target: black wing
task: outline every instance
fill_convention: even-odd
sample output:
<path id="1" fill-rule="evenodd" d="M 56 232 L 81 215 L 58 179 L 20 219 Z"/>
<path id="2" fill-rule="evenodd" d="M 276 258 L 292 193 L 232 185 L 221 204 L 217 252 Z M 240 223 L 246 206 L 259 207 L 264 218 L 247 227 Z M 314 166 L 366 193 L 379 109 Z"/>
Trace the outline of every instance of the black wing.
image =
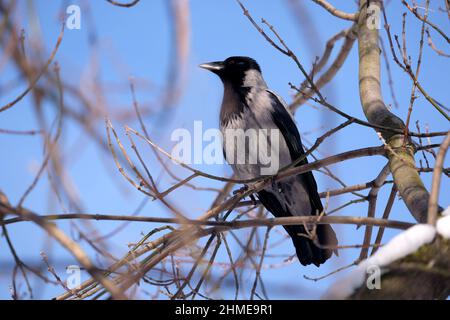
<path id="1" fill-rule="evenodd" d="M 294 161 L 305 154 L 301 141 L 300 135 L 292 117 L 278 96 L 269 90 L 266 91 L 272 96 L 272 117 L 274 122 L 279 129 L 285 140 L 290 152 L 291 157 Z M 299 179 L 301 179 L 309 195 L 312 209 L 311 215 L 315 215 L 323 211 L 323 207 L 317 190 L 317 185 L 314 177 L 311 171 L 299 175 Z M 308 163 L 306 157 L 296 165 L 299 166 Z"/>

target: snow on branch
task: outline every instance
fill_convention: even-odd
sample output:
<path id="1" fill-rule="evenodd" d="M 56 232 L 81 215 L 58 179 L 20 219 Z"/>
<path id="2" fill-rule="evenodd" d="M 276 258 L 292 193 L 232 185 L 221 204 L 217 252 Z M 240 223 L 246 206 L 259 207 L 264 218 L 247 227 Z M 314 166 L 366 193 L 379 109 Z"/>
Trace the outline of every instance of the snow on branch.
<path id="1" fill-rule="evenodd" d="M 324 299 L 346 299 L 353 295 L 357 290 L 363 286 L 368 275 L 374 267 L 382 269 L 416 252 L 423 246 L 431 243 L 435 238 L 437 233 L 445 239 L 450 239 L 450 206 L 444 212 L 442 217 L 437 221 L 436 227 L 428 224 L 417 224 L 396 236 L 384 246 L 379 249 L 375 254 L 360 263 L 357 268 L 331 286 L 322 298 Z"/>

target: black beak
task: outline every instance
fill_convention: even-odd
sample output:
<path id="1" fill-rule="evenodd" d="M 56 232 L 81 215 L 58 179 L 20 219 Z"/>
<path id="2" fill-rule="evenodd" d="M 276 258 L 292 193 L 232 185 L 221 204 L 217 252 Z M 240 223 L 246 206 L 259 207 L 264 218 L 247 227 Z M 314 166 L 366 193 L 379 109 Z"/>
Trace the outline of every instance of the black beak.
<path id="1" fill-rule="evenodd" d="M 224 69 L 224 63 L 221 61 L 216 61 L 218 62 L 213 62 L 201 64 L 200 63 L 199 67 L 210 71 L 214 73 L 218 73 L 222 70 Z"/>

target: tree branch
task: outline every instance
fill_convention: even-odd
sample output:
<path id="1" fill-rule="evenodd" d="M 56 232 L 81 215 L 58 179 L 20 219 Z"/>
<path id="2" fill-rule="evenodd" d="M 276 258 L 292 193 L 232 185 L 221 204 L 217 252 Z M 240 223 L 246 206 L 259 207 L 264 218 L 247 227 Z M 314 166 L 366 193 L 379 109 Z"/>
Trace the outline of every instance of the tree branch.
<path id="1" fill-rule="evenodd" d="M 404 299 L 408 300 L 415 299 L 425 300 L 438 299 L 446 299 L 450 293 L 450 245 L 449 241 L 438 237 L 433 243 L 422 246 L 420 249 L 402 259 L 391 264 L 385 268 L 381 280 L 381 290 L 369 290 L 366 286 L 362 286 L 348 299 L 368 299 L 372 300 L 379 299 L 385 300 L 398 299 Z"/>
<path id="2" fill-rule="evenodd" d="M 354 21 L 358 20 L 358 13 L 347 13 L 343 11 L 337 9 L 331 5 L 331 4 L 324 0 L 312 0 L 312 1 L 321 6 L 333 15 L 339 18 L 346 20 Z"/>
<path id="3" fill-rule="evenodd" d="M 367 0 L 360 0 L 360 9 L 358 38 L 359 52 L 359 80 L 360 98 L 363 109 L 367 119 L 372 124 L 403 130 L 405 126 L 402 120 L 387 109 L 384 103 L 381 92 L 380 75 L 380 63 L 379 34 L 377 29 L 368 23 L 369 16 Z M 401 134 L 397 134 L 391 131 L 384 130 L 380 130 L 381 135 L 387 146 L 387 153 L 389 161 L 389 166 L 400 194 L 409 210 L 416 220 L 420 222 L 425 222 L 427 218 L 429 195 L 415 167 L 414 153 L 415 151 L 410 139 Z M 371 6 L 378 6 L 381 13 L 381 8 L 382 4 L 380 0 L 370 1 Z"/>

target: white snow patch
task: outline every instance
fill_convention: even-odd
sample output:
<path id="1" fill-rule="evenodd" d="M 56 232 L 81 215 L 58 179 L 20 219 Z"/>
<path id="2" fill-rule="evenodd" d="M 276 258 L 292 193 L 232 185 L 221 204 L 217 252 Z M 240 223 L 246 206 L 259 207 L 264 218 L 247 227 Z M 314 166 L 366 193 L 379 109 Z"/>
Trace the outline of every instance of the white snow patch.
<path id="1" fill-rule="evenodd" d="M 450 239 L 450 214 L 449 216 L 448 214 L 443 217 L 442 217 L 437 221 L 436 226 L 437 231 L 442 237 L 446 239 Z M 446 212 L 448 209 L 447 207 Z"/>
<path id="2" fill-rule="evenodd" d="M 338 281 L 328 289 L 322 299 L 344 299 L 352 294 L 358 288 L 362 285 L 368 274 L 367 271 L 374 266 L 381 268 L 393 262 L 414 252 L 422 246 L 432 241 L 436 234 L 436 230 L 433 226 L 425 224 L 417 224 L 396 236 L 384 246 L 379 249 L 374 255 L 363 261 L 351 272 L 346 276 Z M 450 224 L 446 223 L 445 228 L 450 229 Z"/>

